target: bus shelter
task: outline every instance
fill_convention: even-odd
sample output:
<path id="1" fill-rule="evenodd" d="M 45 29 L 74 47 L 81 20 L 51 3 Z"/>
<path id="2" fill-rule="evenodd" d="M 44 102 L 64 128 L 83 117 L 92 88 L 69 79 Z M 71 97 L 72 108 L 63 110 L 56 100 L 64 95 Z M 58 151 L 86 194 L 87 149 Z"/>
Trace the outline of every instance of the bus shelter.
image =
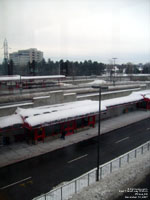
<path id="1" fill-rule="evenodd" d="M 99 109 L 99 105 L 98 101 L 84 100 L 85 101 L 81 101 L 68 103 L 56 105 L 39 107 L 40 108 L 26 109 L 18 109 L 18 113 L 22 118 L 24 122 L 23 125 L 26 130 L 26 133 L 29 137 L 35 144 L 39 140 L 40 140 L 44 141 L 45 137 L 59 135 L 61 135 L 64 131 L 66 136 L 73 134 L 79 129 L 82 129 L 88 127 L 95 127 L 96 117 L 98 115 Z M 103 107 L 102 112 L 106 109 Z"/>

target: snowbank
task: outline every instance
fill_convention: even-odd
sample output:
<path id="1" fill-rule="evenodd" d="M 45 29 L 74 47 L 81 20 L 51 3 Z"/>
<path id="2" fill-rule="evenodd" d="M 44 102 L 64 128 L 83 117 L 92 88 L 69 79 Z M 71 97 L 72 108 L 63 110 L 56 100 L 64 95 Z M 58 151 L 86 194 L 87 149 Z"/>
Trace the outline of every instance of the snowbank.
<path id="1" fill-rule="evenodd" d="M 61 82 L 60 81 L 59 86 L 68 86 L 69 87 L 73 85 L 71 84 L 69 84 Z"/>
<path id="2" fill-rule="evenodd" d="M 95 80 L 92 82 L 86 84 L 88 85 L 101 85 L 106 84 L 106 81 L 104 80 L 97 80 L 99 79 Z"/>
<path id="3" fill-rule="evenodd" d="M 142 156 L 138 159 L 135 160 L 129 164 L 124 166 L 124 167 L 117 171 L 110 174 L 99 182 L 92 185 L 84 189 L 78 194 L 73 195 L 73 197 L 69 199 L 72 200 L 112 200 L 123 194 L 123 191 L 128 188 L 133 188 L 142 181 L 144 177 L 150 173 L 150 155 L 148 151 L 144 156 Z"/>

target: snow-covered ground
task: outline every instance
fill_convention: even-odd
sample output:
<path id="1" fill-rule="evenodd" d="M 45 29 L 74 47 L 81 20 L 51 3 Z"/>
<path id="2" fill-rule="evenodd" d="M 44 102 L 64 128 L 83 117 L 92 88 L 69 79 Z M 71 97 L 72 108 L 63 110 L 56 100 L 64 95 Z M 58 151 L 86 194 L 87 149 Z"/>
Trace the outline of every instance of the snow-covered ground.
<path id="1" fill-rule="evenodd" d="M 105 80 L 101 80 L 97 79 L 89 83 L 86 84 L 88 85 L 101 85 L 106 84 L 106 81 Z"/>
<path id="2" fill-rule="evenodd" d="M 142 181 L 144 177 L 150 173 L 150 152 L 148 152 L 144 155 L 139 157 L 129 164 L 110 174 L 106 177 L 102 179 L 97 183 L 95 183 L 90 186 L 83 189 L 80 193 L 73 195 L 73 197 L 69 199 L 72 200 L 112 200 L 123 194 L 124 191 L 129 188 L 129 189 L 133 189 L 136 185 Z M 148 197 L 145 196 L 145 199 L 148 199 Z"/>

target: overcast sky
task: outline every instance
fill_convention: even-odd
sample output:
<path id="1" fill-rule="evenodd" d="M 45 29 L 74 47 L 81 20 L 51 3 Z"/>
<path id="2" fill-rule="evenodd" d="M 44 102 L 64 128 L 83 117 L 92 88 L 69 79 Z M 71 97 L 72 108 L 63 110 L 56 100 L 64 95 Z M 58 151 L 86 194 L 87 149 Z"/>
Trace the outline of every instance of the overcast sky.
<path id="1" fill-rule="evenodd" d="M 64 59 L 81 61 L 86 60 L 90 60 L 108 63 L 112 60 L 113 57 L 117 57 L 116 62 L 121 63 L 131 62 L 136 63 L 144 62 L 142 63 L 150 62 L 150 0 L 0 0 L 0 47 L 2 47 L 4 39 L 7 38 L 10 53 L 18 50 L 32 48 L 37 48 L 44 52 L 45 59 L 49 58 L 56 61 L 57 60 Z M 3 58 L 3 49 L 0 48 L 0 62 Z"/>

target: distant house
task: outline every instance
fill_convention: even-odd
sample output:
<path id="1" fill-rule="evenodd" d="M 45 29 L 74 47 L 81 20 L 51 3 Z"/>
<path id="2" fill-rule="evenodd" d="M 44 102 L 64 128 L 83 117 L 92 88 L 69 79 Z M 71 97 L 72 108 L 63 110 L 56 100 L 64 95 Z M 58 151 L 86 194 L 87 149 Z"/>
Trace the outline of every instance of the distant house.
<path id="1" fill-rule="evenodd" d="M 43 52 L 38 50 L 35 48 L 29 48 L 31 49 L 24 50 L 20 50 L 17 52 L 16 52 L 9 54 L 10 60 L 12 60 L 15 65 L 19 65 L 21 66 L 25 65 L 29 62 L 32 63 L 34 59 L 35 62 L 39 62 L 42 61 L 43 57 Z"/>

